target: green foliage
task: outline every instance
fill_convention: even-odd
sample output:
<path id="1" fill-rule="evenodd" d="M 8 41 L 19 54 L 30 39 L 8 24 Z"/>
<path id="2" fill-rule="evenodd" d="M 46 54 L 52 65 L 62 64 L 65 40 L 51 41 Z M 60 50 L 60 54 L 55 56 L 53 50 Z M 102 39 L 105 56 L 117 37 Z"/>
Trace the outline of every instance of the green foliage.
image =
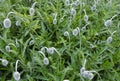
<path id="1" fill-rule="evenodd" d="M 120 7 L 119 0 L 95 0 L 95 1 L 99 1 L 96 5 L 96 10 L 91 11 L 91 7 L 94 5 L 94 0 L 79 0 L 81 2 L 77 7 L 76 5 L 68 6 L 65 5 L 65 0 L 0 0 L 0 58 L 8 60 L 9 62 L 8 66 L 2 66 L 2 63 L 0 63 L 0 81 L 14 81 L 13 74 L 15 70 L 15 64 L 16 60 L 20 60 L 20 63 L 18 65 L 18 70 L 21 74 L 21 81 L 63 81 L 64 79 L 68 79 L 71 81 L 89 81 L 88 79 L 83 77 L 80 73 L 80 68 L 82 68 L 84 59 L 87 59 L 86 68 L 88 70 L 94 70 L 98 72 L 98 74 L 94 73 L 94 77 L 91 81 L 120 81 L 120 52 Z M 42 47 L 55 47 L 56 49 L 53 55 L 52 55 L 45 51 L 45 55 L 49 60 L 50 64 L 46 66 L 43 61 L 44 57 L 37 51 L 40 51 Z M 12 23 L 12 26 L 9 28 L 4 28 L 3 22 L 7 15 L 11 11 L 15 13 L 8 16 Z M 84 20 L 84 8 L 89 18 L 88 20 L 89 24 L 83 32 L 81 29 L 87 24 Z M 111 21 L 113 21 L 112 25 L 108 27 L 105 27 L 104 20 L 106 21 L 114 16 L 114 15 L 118 15 Z M 34 8 L 35 12 L 33 16 L 29 15 L 29 10 L 35 1 L 37 3 Z M 74 18 L 70 14 L 70 10 L 73 6 L 77 12 Z M 72 32 L 77 26 L 80 30 L 78 36 L 74 36 Z M 110 34 L 115 31 L 116 31 L 112 37 L 112 42 L 109 44 L 106 43 L 107 38 L 112 35 Z M 57 24 L 53 25 L 54 13 L 57 13 Z M 10 44 L 11 52 L 7 52 L 5 47 Z M 65 30 L 69 32 L 69 36 L 65 38 L 64 34 Z M 18 26 L 16 26 L 16 21 L 20 21 L 22 23 Z M 29 44 L 32 39 L 35 42 L 31 45 Z M 70 0 L 71 4 L 77 0 Z M 109 2 L 112 1 L 112 3 Z"/>

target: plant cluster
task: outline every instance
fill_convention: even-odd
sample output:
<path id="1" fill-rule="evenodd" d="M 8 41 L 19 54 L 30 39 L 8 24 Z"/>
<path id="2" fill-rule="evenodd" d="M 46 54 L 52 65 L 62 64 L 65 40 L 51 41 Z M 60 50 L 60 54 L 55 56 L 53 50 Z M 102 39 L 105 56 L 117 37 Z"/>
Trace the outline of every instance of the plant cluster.
<path id="1" fill-rule="evenodd" d="M 58 81 L 116 81 L 120 81 L 120 50 L 120 7 L 119 0 L 0 0 L 0 62 L 1 60 L 0 69 L 0 81 Z"/>

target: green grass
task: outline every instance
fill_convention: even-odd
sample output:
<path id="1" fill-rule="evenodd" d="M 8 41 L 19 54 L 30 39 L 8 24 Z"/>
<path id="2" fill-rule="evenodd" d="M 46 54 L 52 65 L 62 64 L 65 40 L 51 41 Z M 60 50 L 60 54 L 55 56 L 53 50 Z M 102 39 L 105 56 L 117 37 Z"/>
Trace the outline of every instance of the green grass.
<path id="1" fill-rule="evenodd" d="M 67 6 L 65 4 L 65 0 L 0 0 L 0 58 L 8 60 L 9 64 L 4 67 L 0 61 L 0 81 L 14 81 L 13 74 L 15 70 L 15 64 L 17 60 L 21 60 L 18 64 L 18 70 L 21 74 L 21 78 L 20 81 L 63 81 L 64 79 L 68 79 L 71 81 L 89 81 L 89 79 L 83 77 L 80 73 L 80 68 L 82 68 L 84 60 L 87 59 L 86 66 L 86 70 L 94 70 L 100 74 L 94 73 L 94 77 L 91 81 L 120 81 L 120 24 L 120 5 L 119 7 L 120 1 L 118 0 L 112 0 L 112 4 L 109 3 L 109 0 L 99 0 L 100 2 L 96 4 L 97 10 L 93 11 L 91 10 L 91 6 L 94 5 L 94 0 L 78 0 L 81 1 L 79 5 Z M 38 52 L 43 46 L 49 47 L 55 47 L 57 51 L 52 55 L 46 52 L 44 53 L 49 60 L 49 65 L 45 65 L 43 62 L 44 57 Z M 12 23 L 12 26 L 9 28 L 4 28 L 3 22 L 7 15 L 11 11 L 15 13 L 8 16 Z M 106 28 L 103 22 L 109 19 L 114 15 L 118 15 L 111 21 L 113 21 L 112 25 Z M 86 26 L 86 30 L 82 31 L 81 28 L 87 24 L 84 20 L 84 8 L 89 18 L 88 22 L 90 24 Z M 34 2 L 38 3 L 34 6 L 35 12 L 33 16 L 30 17 L 29 10 Z M 72 32 L 77 26 L 80 30 L 78 36 L 72 36 Z M 115 31 L 116 31 L 112 37 L 113 39 L 111 43 L 109 44 L 106 43 L 107 38 L 112 35 L 110 34 Z M 72 19 L 70 12 L 71 8 L 73 8 L 76 10 L 76 14 Z M 57 13 L 57 24 L 54 25 L 53 22 L 54 17 L 53 16 L 54 13 Z M 13 52 L 7 52 L 5 48 L 11 42 L 10 49 Z M 65 30 L 69 32 L 69 36 L 65 38 L 64 34 Z M 16 22 L 17 20 L 21 22 L 21 26 L 16 26 Z M 34 44 L 30 45 L 29 44 L 31 40 L 34 40 Z M 74 2 L 77 0 L 71 0 L 70 3 Z M 93 48 L 90 47 L 90 44 L 93 45 Z M 84 2 L 84 5 L 81 4 Z"/>

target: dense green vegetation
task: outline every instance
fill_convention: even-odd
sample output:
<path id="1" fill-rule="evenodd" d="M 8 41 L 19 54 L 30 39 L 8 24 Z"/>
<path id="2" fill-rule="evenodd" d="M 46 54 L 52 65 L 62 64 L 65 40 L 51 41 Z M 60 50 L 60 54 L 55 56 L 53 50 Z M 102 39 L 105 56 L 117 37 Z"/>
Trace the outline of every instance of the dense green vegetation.
<path id="1" fill-rule="evenodd" d="M 120 81 L 120 0 L 0 0 L 0 81 L 12 81 L 16 80 L 25 81 L 62 81 L 66 79 L 70 81 Z"/>

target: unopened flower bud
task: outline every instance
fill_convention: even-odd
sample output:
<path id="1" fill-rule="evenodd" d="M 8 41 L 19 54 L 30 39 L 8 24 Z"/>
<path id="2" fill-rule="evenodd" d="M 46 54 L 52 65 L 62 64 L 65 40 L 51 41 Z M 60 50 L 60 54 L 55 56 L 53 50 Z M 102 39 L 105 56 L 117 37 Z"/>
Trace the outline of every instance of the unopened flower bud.
<path id="1" fill-rule="evenodd" d="M 34 8 L 37 2 L 34 2 L 30 9 L 29 8 L 29 13 L 32 17 L 34 15 L 35 11 L 35 9 Z"/>
<path id="2" fill-rule="evenodd" d="M 8 61 L 4 59 L 2 59 L 2 64 L 3 66 L 7 66 L 8 65 Z"/>
<path id="3" fill-rule="evenodd" d="M 95 46 L 92 44 L 90 44 L 90 48 L 94 48 Z"/>
<path id="4" fill-rule="evenodd" d="M 88 18 L 89 19 L 85 9 L 84 8 L 84 13 L 85 13 L 84 17 L 84 21 L 87 22 L 88 22 Z"/>
<path id="5" fill-rule="evenodd" d="M 96 10 L 96 5 L 94 4 L 91 8 L 91 10 L 94 10 L 92 11 Z"/>
<path id="6" fill-rule="evenodd" d="M 4 19 L 3 23 L 5 28 L 10 28 L 11 26 L 11 20 L 9 18 L 5 18 L 7 19 Z"/>
<path id="7" fill-rule="evenodd" d="M 76 0 L 75 3 L 75 4 L 77 7 L 80 3 L 80 1 L 78 0 Z"/>
<path id="8" fill-rule="evenodd" d="M 92 72 L 88 71 L 84 71 L 81 75 L 85 78 L 89 78 L 87 79 L 92 80 L 94 76 L 94 74 Z"/>
<path id="9" fill-rule="evenodd" d="M 89 80 L 92 80 L 94 76 L 93 73 L 90 72 L 89 71 L 87 76 Z"/>
<path id="10" fill-rule="evenodd" d="M 10 52 L 11 50 L 9 45 L 8 44 L 5 48 L 7 52 Z"/>
<path id="11" fill-rule="evenodd" d="M 17 70 L 17 68 L 19 60 L 17 60 L 15 66 L 15 72 L 13 72 L 13 78 L 17 81 L 19 81 L 21 77 L 20 78 L 20 74 Z"/>
<path id="12" fill-rule="evenodd" d="M 32 16 L 33 16 L 35 12 L 34 8 L 30 8 L 29 10 L 29 14 Z"/>
<path id="13" fill-rule="evenodd" d="M 79 30 L 77 28 L 73 30 L 72 33 L 74 36 L 77 36 L 79 32 Z"/>
<path id="14" fill-rule="evenodd" d="M 47 52 L 50 54 L 54 54 L 54 48 L 52 46 L 51 48 L 47 48 Z"/>
<path id="15" fill-rule="evenodd" d="M 73 8 L 72 7 L 70 12 L 72 16 L 75 16 L 76 14 L 76 10 Z"/>
<path id="16" fill-rule="evenodd" d="M 47 57 L 44 57 L 44 61 L 43 59 L 45 65 L 49 65 L 49 61 Z"/>
<path id="17" fill-rule="evenodd" d="M 57 19 L 55 17 L 53 20 L 53 24 L 56 25 L 57 23 Z"/>
<path id="18" fill-rule="evenodd" d="M 64 37 L 65 35 L 66 37 L 69 36 L 69 35 L 68 31 L 65 31 L 64 33 Z"/>
<path id="19" fill-rule="evenodd" d="M 83 71 L 81 75 L 85 78 L 89 77 L 88 76 L 88 71 Z"/>
<path id="20" fill-rule="evenodd" d="M 9 15 L 14 13 L 15 14 L 14 12 L 9 12 L 7 15 L 6 19 L 4 19 L 3 23 L 5 28 L 10 28 L 11 26 L 11 20 L 7 17 L 9 17 Z"/>
<path id="21" fill-rule="evenodd" d="M 20 78 L 20 73 L 16 71 L 16 72 L 13 73 L 13 78 L 17 81 L 19 81 L 21 77 Z"/>
<path id="22" fill-rule="evenodd" d="M 112 19 L 113 19 L 118 15 L 114 15 L 113 17 L 112 15 L 112 18 L 106 21 L 104 21 L 104 25 L 107 27 L 112 25 Z"/>
<path id="23" fill-rule="evenodd" d="M 81 75 L 85 70 L 85 67 L 82 67 L 80 70 Z"/>
<path id="24" fill-rule="evenodd" d="M 106 42 L 108 43 L 106 44 L 110 44 L 112 41 L 112 36 L 108 37 Z"/>
<path id="25" fill-rule="evenodd" d="M 104 25 L 107 27 L 112 25 L 112 20 L 111 19 L 106 21 L 105 20 Z"/>
<path id="26" fill-rule="evenodd" d="M 70 1 L 69 0 L 65 0 L 65 5 L 68 6 L 70 5 Z"/>
<path id="27" fill-rule="evenodd" d="M 33 45 L 34 44 L 34 40 L 31 40 L 29 43 L 29 45 Z"/>
<path id="28" fill-rule="evenodd" d="M 17 20 L 19 21 L 16 21 L 16 26 L 21 26 L 21 21 Z"/>

